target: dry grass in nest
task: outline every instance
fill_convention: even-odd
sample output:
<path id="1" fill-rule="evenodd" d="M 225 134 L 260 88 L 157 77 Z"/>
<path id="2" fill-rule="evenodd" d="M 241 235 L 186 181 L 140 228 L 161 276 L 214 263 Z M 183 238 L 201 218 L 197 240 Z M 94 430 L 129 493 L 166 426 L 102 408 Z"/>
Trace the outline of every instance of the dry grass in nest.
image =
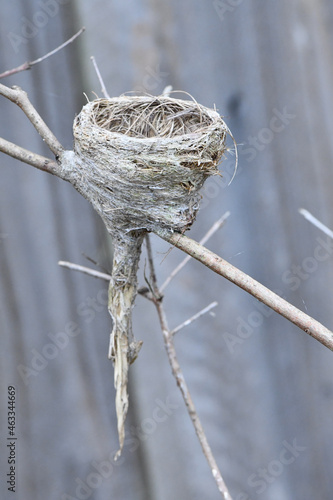
<path id="1" fill-rule="evenodd" d="M 94 117 L 96 125 L 111 132 L 118 133 L 137 138 L 150 138 L 154 137 L 167 138 L 194 133 L 198 133 L 208 126 L 212 124 L 213 120 L 205 111 L 205 109 L 194 101 L 186 101 L 163 96 L 154 97 L 150 96 L 134 97 L 122 96 L 121 98 L 106 100 L 108 99 L 101 99 L 96 101 Z"/>
<path id="2" fill-rule="evenodd" d="M 226 148 L 226 139 L 229 129 L 218 113 L 193 101 L 177 99 L 167 96 L 131 96 L 123 95 L 116 98 L 95 100 L 86 104 L 74 122 L 75 151 L 81 163 L 80 176 L 86 178 L 85 187 L 80 192 L 90 200 L 105 222 L 111 234 L 122 235 L 126 232 L 137 230 L 154 231 L 156 226 L 175 231 L 183 231 L 190 227 L 199 208 L 200 190 L 209 175 L 219 175 L 218 164 Z"/>

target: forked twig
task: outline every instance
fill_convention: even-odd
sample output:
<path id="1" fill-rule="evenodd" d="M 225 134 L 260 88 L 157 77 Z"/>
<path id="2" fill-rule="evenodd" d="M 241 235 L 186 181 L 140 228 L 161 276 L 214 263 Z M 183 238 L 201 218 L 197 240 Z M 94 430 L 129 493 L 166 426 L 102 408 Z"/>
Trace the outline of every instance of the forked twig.
<path id="1" fill-rule="evenodd" d="M 10 88 L 0 83 L 0 94 L 10 100 L 21 108 L 47 145 L 57 158 L 65 150 L 53 133 L 48 127 L 29 100 L 26 92 L 16 85 Z M 16 158 L 14 151 L 9 152 L 2 149 L 0 150 Z M 59 177 L 61 170 L 59 166 Z"/>
<path id="2" fill-rule="evenodd" d="M 162 303 L 161 294 L 157 284 L 152 252 L 149 236 L 147 234 L 146 240 L 148 259 L 151 275 L 152 286 L 154 293 L 150 298 L 157 310 L 167 353 L 172 372 L 180 389 L 190 417 L 194 427 L 204 454 L 211 469 L 212 473 L 222 497 L 226 500 L 233 500 L 224 481 L 206 437 L 203 427 L 197 413 L 190 393 L 177 358 L 176 350 L 174 345 L 173 332 L 169 329 L 164 309 Z"/>
<path id="3" fill-rule="evenodd" d="M 10 76 L 19 72 L 31 69 L 31 67 L 39 63 L 53 55 L 75 40 L 79 36 L 85 31 L 85 27 L 82 27 L 78 32 L 65 42 L 53 50 L 41 57 L 33 61 L 28 62 L 28 61 L 17 67 L 6 71 L 0 74 L 0 79 L 5 77 Z"/>
<path id="4" fill-rule="evenodd" d="M 16 86 L 10 88 L 0 83 L 0 94 L 19 106 L 23 111 L 53 153 L 58 158 L 64 149 L 58 140 L 47 126 L 29 100 L 26 92 Z M 0 137 L 0 151 L 12 157 L 37 168 L 52 174 L 62 177 L 60 165 L 52 160 L 32 152 Z M 33 61 L 27 62 L 15 68 L 6 71 L 0 74 L 0 78 L 12 75 L 25 70 L 29 70 L 33 66 L 53 55 L 71 43 L 82 34 L 85 29 L 83 26 L 78 32 L 65 42 L 53 50 L 41 57 Z"/>

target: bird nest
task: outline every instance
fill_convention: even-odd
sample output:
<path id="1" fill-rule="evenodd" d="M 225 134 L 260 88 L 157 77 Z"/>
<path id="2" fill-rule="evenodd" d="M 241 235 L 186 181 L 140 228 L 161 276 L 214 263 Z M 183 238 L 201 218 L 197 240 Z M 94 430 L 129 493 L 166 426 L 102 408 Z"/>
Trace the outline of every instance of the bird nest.
<path id="1" fill-rule="evenodd" d="M 226 148 L 226 137 L 229 131 L 224 121 L 216 111 L 205 107 L 193 101 L 183 100 L 165 96 L 121 96 L 117 98 L 95 100 L 85 105 L 74 123 L 75 151 L 81 159 L 81 175 L 85 177 L 86 193 L 80 192 L 91 200 L 112 234 L 118 228 L 123 232 L 141 229 L 152 232 L 156 226 L 182 232 L 192 224 L 199 206 L 200 195 L 199 191 L 208 176 L 219 174 L 217 166 Z"/>
<path id="2" fill-rule="evenodd" d="M 179 100 L 163 97 L 156 97 L 152 99 L 151 97 L 113 99 L 112 105 L 109 100 L 104 99 L 95 101 L 94 112 L 95 110 L 94 119 L 96 125 L 109 131 L 124 134 L 128 136 L 142 138 L 159 137 L 168 138 L 193 133 L 197 133 L 213 123 L 213 119 L 197 104 L 193 102 Z"/>
<path id="3" fill-rule="evenodd" d="M 74 152 L 67 152 L 68 160 L 74 161 L 76 168 L 68 172 L 68 179 L 82 195 L 88 199 L 100 215 L 113 238 L 114 250 L 112 274 L 110 281 L 108 308 L 113 320 L 113 328 L 110 338 L 109 357 L 114 361 L 114 379 L 116 390 L 116 407 L 120 448 L 117 453 L 118 457 L 124 444 L 124 427 L 128 406 L 127 382 L 129 365 L 135 360 L 142 344 L 134 339 L 132 328 L 132 311 L 137 289 L 137 273 L 142 242 L 146 232 L 174 231 L 183 232 L 192 225 L 199 206 L 200 190 L 208 176 L 220 174 L 217 166 L 226 148 L 226 136 L 230 133 L 228 127 L 217 112 L 191 101 L 177 99 L 162 95 L 157 97 L 149 96 L 121 96 L 117 98 L 95 100 L 86 104 L 74 121 Z"/>

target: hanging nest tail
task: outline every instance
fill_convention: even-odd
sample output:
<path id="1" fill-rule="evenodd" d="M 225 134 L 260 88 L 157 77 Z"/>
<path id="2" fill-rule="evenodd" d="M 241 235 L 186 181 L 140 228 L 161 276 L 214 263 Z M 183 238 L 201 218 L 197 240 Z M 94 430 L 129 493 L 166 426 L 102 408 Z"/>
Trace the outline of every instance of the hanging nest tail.
<path id="1" fill-rule="evenodd" d="M 217 166 L 226 148 L 226 136 L 231 133 L 225 123 L 217 112 L 191 101 L 164 96 L 123 96 L 117 98 L 95 100 L 86 104 L 74 121 L 75 155 L 76 170 L 68 173 L 68 178 L 78 191 L 90 201 L 103 220 L 114 241 L 114 260 L 109 292 L 109 310 L 113 320 L 113 330 L 111 335 L 109 356 L 114 362 L 115 370 L 116 404 L 120 445 L 120 452 L 124 441 L 124 423 L 128 407 L 127 381 L 129 365 L 137 356 L 141 343 L 135 341 L 132 331 L 131 313 L 137 289 L 137 270 L 144 233 L 160 230 L 183 232 L 190 227 L 194 220 L 199 207 L 200 189 L 209 176 L 219 174 Z"/>

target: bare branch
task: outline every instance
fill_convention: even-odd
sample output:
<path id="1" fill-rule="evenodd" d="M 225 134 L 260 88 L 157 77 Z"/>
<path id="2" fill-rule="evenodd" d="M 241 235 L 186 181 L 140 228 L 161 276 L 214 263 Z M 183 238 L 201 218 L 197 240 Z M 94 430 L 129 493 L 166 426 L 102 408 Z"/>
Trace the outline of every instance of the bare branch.
<path id="1" fill-rule="evenodd" d="M 111 275 L 94 270 L 94 269 L 79 265 L 70 262 L 64 261 L 58 261 L 58 265 L 65 268 L 76 271 L 81 272 L 90 276 L 110 282 Z M 137 290 L 138 293 L 149 300 L 152 300 L 152 298 L 149 288 L 143 287 Z"/>
<path id="2" fill-rule="evenodd" d="M 9 88 L 0 83 L 0 94 L 19 106 L 24 112 L 50 149 L 54 154 L 58 158 L 64 149 L 63 147 L 42 119 L 28 99 L 27 93 L 18 87 Z M 62 170 L 59 164 L 54 161 L 25 149 L 0 137 L 0 151 L 37 168 L 49 173 L 62 177 Z M 75 35 L 52 51 L 41 57 L 33 61 L 25 63 L 18 67 L 0 74 L 0 78 L 6 77 L 25 70 L 29 69 L 34 65 L 39 63 L 57 52 L 75 40 L 85 29 L 83 26 Z"/>
<path id="3" fill-rule="evenodd" d="M 0 151 L 12 157 L 46 172 L 55 175 L 60 176 L 60 168 L 57 162 L 32 152 L 21 147 L 2 138 L 0 138 Z"/>
<path id="4" fill-rule="evenodd" d="M 308 334 L 333 351 L 333 332 L 311 317 L 301 311 L 249 276 L 233 266 L 223 259 L 198 243 L 184 235 L 177 233 L 172 233 L 164 230 L 155 231 L 162 238 L 188 254 L 218 274 L 224 277 L 249 293 L 300 328 Z"/>
<path id="5" fill-rule="evenodd" d="M 147 252 L 148 260 L 150 271 L 151 284 L 155 297 L 157 300 L 161 300 L 162 296 L 158 287 L 156 273 L 153 259 L 152 250 L 149 234 L 147 234 L 145 238 L 145 240 L 147 248 Z"/>
<path id="6" fill-rule="evenodd" d="M 208 442 L 202 425 L 197 413 L 190 393 L 181 369 L 177 357 L 173 339 L 173 334 L 169 329 L 161 298 L 156 299 L 152 294 L 151 299 L 157 310 L 164 339 L 166 349 L 169 361 L 172 371 L 182 395 L 204 454 L 211 469 L 212 473 L 222 497 L 225 500 L 233 500 L 224 481 Z M 162 297 L 157 284 L 149 236 L 146 236 L 148 259 L 151 272 L 152 285 L 154 293 L 157 297 Z"/>
<path id="7" fill-rule="evenodd" d="M 308 211 L 305 209 L 300 208 L 302 209 L 299 209 L 299 213 L 304 216 L 307 220 L 315 226 L 322 231 L 328 236 L 333 239 L 333 231 L 330 229 L 315 217 Z"/>
<path id="8" fill-rule="evenodd" d="M 100 84 L 101 86 L 101 91 L 104 97 L 108 99 L 110 98 L 110 97 L 105 86 L 103 79 L 100 72 L 94 56 L 90 56 L 92 57 L 90 58 L 92 62 L 96 73 Z"/>
<path id="9" fill-rule="evenodd" d="M 58 265 L 72 270 L 78 271 L 91 276 L 108 281 L 108 282 L 112 279 L 111 275 L 94 270 L 90 268 L 65 261 L 60 261 L 59 260 Z"/>
<path id="10" fill-rule="evenodd" d="M 202 316 L 207 313 L 218 305 L 219 304 L 215 301 L 210 304 L 200 311 L 179 325 L 170 332 L 172 336 L 173 335 L 178 332 L 182 329 L 198 319 Z"/>
<path id="11" fill-rule="evenodd" d="M 27 93 L 17 86 L 10 88 L 0 83 L 0 94 L 19 106 L 23 111 L 50 149 L 55 155 L 57 158 L 62 153 L 64 149 L 63 147 L 45 123 L 28 99 Z"/>
<path id="12" fill-rule="evenodd" d="M 202 246 L 212 237 L 215 232 L 221 228 L 225 221 L 230 215 L 230 213 L 228 210 L 221 218 L 216 221 L 199 242 Z M 160 288 L 159 288 L 162 293 L 172 280 L 181 270 L 189 261 L 193 257 L 187 256 L 181 262 L 171 273 L 169 276 L 161 286 Z"/>
<path id="13" fill-rule="evenodd" d="M 59 51 L 72 42 L 85 31 L 85 27 L 82 27 L 77 33 L 68 40 L 59 46 L 55 49 L 43 56 L 33 61 L 28 62 L 28 61 L 17 67 L 10 70 L 8 70 L 0 74 L 0 79 L 17 73 L 22 71 L 29 70 L 32 66 L 37 64 L 41 62 L 47 58 L 53 55 Z"/>

